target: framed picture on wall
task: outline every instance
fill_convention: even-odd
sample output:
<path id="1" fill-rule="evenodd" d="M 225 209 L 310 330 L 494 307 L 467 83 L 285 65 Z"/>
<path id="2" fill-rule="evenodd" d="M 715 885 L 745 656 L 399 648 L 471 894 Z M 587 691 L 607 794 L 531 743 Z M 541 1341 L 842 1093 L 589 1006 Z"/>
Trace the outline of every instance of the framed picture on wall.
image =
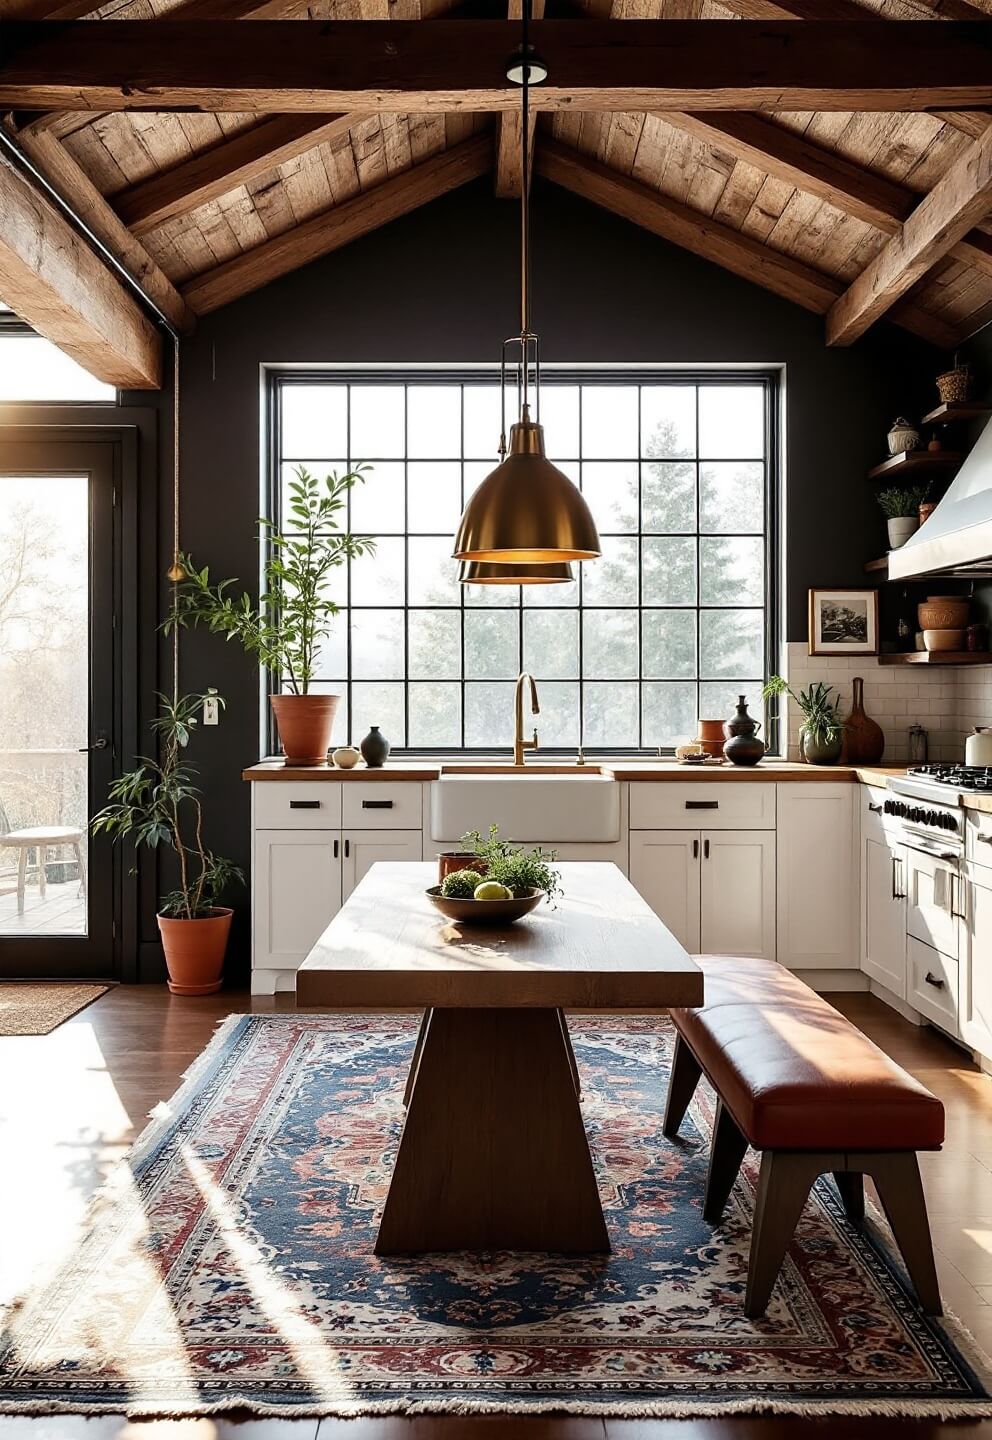
<path id="1" fill-rule="evenodd" d="M 878 653 L 878 627 L 879 605 L 878 590 L 867 588 L 832 590 L 811 588 L 809 592 L 809 654 L 814 655 L 872 655 Z"/>

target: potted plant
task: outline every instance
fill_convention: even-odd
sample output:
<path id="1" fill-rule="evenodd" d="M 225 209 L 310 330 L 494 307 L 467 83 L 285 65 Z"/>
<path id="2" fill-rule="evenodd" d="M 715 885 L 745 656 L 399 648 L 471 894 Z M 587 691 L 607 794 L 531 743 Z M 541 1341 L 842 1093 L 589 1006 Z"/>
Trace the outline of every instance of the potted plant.
<path id="1" fill-rule="evenodd" d="M 889 544 L 891 549 L 900 548 L 918 528 L 920 523 L 920 507 L 927 499 L 929 486 L 917 486 L 904 489 L 893 487 L 881 491 L 878 496 L 878 502 L 886 518 Z"/>
<path id="2" fill-rule="evenodd" d="M 158 921 L 172 993 L 183 995 L 209 994 L 219 989 L 233 910 L 216 903 L 231 883 L 243 883 L 243 874 L 237 866 L 207 849 L 203 837 L 203 815 L 193 768 L 183 758 L 206 696 L 195 694 L 172 699 L 159 694 L 161 712 L 152 727 L 161 738 L 161 759 L 141 757 L 136 768 L 114 780 L 109 789 L 110 803 L 91 820 L 94 833 L 106 832 L 115 839 L 128 838 L 155 851 L 161 846 L 172 847 L 178 864 L 179 886 L 162 898 Z M 223 700 L 211 692 L 210 698 L 223 707 Z"/>
<path id="3" fill-rule="evenodd" d="M 164 629 L 204 623 L 210 631 L 237 641 L 270 672 L 276 687 L 286 691 L 269 696 L 288 765 L 312 766 L 326 762 L 339 695 L 310 693 L 316 656 L 340 609 L 327 592 L 334 571 L 346 561 L 374 551 L 376 542 L 369 537 L 356 537 L 338 528 L 349 490 L 364 478 L 365 466 L 357 466 L 343 476 L 333 472 L 321 482 L 301 465 L 290 484 L 283 530 L 265 518 L 259 519 L 259 537 L 267 543 L 263 590 L 257 605 L 246 592 L 234 593 L 234 578 L 212 585 L 208 568 L 198 569 L 189 555 L 179 557 L 186 576 L 176 587 L 173 611 Z"/>
<path id="4" fill-rule="evenodd" d="M 800 727 L 800 749 L 803 759 L 808 763 L 820 765 L 834 765 L 840 758 L 843 747 L 843 724 L 838 714 L 839 696 L 833 701 L 829 699 L 833 688 L 819 681 L 797 695 L 782 676 L 772 675 L 761 691 L 763 698 L 768 699 L 786 694 L 794 700 L 804 717 Z"/>

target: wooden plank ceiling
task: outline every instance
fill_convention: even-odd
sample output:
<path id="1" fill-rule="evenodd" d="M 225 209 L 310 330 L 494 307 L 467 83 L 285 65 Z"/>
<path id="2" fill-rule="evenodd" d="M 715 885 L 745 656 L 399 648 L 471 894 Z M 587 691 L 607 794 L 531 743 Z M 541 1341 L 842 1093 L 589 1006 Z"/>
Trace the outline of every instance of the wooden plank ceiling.
<path id="1" fill-rule="evenodd" d="M 882 315 L 948 350 L 992 317 L 992 111 L 888 112 L 715 111 L 579 112 L 564 107 L 535 116 L 534 172 L 826 317 L 827 342 L 848 344 Z M 488 113 L 171 113 L 9 112 L 3 122 L 35 163 L 181 328 L 208 312 L 488 171 L 497 196 L 520 194 L 519 116 Z M 992 18 L 992 0 L 546 0 L 535 0 L 534 16 L 621 20 L 918 20 L 925 24 Z M 0 20 L 69 19 L 120 20 L 266 18 L 429 21 L 451 12 L 446 0 L 113 0 L 0 0 Z M 465 0 L 457 16 L 496 18 L 498 0 Z M 519 16 L 520 0 L 509 0 L 509 16 Z"/>

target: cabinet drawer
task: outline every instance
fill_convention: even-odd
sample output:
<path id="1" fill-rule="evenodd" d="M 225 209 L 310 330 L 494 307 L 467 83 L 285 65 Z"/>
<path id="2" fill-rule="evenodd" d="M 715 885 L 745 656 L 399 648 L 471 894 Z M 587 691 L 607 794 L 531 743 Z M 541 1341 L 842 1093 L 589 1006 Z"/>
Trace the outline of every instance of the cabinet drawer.
<path id="1" fill-rule="evenodd" d="M 710 782 L 691 783 L 635 782 L 630 783 L 630 829 L 637 830 L 684 828 L 691 829 L 773 829 L 775 825 L 775 785 L 771 783 L 740 782 L 715 780 Z"/>
<path id="2" fill-rule="evenodd" d="M 341 784 L 327 781 L 271 781 L 255 783 L 253 787 L 254 822 L 255 829 L 339 829 L 341 825 Z"/>
<path id="3" fill-rule="evenodd" d="M 953 1035 L 959 1035 L 958 1012 L 958 962 L 911 937 L 907 941 L 907 1000 L 913 1007 Z"/>
<path id="4" fill-rule="evenodd" d="M 415 782 L 356 781 L 342 783 L 342 825 L 346 828 L 377 829 L 423 829 L 422 784 Z"/>
<path id="5" fill-rule="evenodd" d="M 966 853 L 968 860 L 985 867 L 992 867 L 992 814 L 970 811 L 966 813 Z"/>

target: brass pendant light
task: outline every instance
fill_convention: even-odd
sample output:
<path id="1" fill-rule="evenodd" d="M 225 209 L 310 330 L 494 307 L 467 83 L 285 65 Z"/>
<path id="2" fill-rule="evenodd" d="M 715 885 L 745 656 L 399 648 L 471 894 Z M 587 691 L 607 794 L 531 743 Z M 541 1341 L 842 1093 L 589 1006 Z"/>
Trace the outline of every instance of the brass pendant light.
<path id="1" fill-rule="evenodd" d="M 557 574 L 523 579 L 496 581 L 487 574 L 461 578 L 467 583 L 546 583 L 568 579 L 559 569 L 569 561 L 598 558 L 602 550 L 596 527 L 584 498 L 569 478 L 546 458 L 543 427 L 540 423 L 540 358 L 538 337 L 530 328 L 530 281 L 528 166 L 529 84 L 547 78 L 547 69 L 530 49 L 528 34 L 530 0 L 522 0 L 522 49 L 510 61 L 506 76 L 521 87 L 521 334 L 504 342 L 501 366 L 501 396 L 504 406 L 508 347 L 519 348 L 518 373 L 521 402 L 519 419 L 510 429 L 509 446 L 501 437 L 501 463 L 480 485 L 466 505 L 455 540 L 454 557 L 462 561 L 501 565 L 555 566 Z M 530 391 L 532 369 L 536 417 L 531 418 Z"/>
<path id="2" fill-rule="evenodd" d="M 571 566 L 566 562 L 552 562 L 540 564 L 510 564 L 481 561 L 464 561 L 460 566 L 459 583 L 463 585 L 518 585 L 571 583 L 575 577 Z"/>

